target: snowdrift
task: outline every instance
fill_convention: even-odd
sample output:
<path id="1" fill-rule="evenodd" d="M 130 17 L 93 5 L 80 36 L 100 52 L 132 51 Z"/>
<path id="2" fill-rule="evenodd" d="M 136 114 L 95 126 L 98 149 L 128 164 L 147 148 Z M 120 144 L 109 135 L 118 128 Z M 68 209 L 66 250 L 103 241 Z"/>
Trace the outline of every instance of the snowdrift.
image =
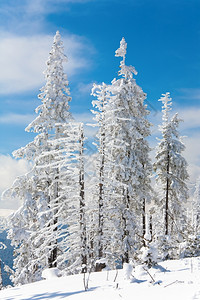
<path id="1" fill-rule="evenodd" d="M 84 278 L 83 274 L 69 276 L 60 278 L 55 274 L 46 272 L 45 276 L 49 279 L 26 285 L 7 289 L 0 291 L 0 300 L 36 300 L 53 299 L 86 300 L 116 300 L 120 299 L 129 300 L 137 299 L 168 300 L 180 300 L 200 299 L 200 257 L 194 258 L 186 258 L 181 260 L 167 261 L 161 263 L 156 267 L 148 270 L 143 266 L 136 266 L 130 275 L 130 267 L 123 270 L 113 271 L 104 271 L 100 273 L 91 273 L 88 280 L 88 274 L 84 277 L 88 282 L 88 291 L 84 289 Z"/>

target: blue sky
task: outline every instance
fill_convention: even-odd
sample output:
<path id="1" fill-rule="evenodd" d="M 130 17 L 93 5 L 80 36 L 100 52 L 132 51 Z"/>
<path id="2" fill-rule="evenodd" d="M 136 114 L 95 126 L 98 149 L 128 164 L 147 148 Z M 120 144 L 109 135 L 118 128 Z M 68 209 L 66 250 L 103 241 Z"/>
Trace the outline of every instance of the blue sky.
<path id="1" fill-rule="evenodd" d="M 9 157 L 13 151 L 24 145 L 32 139 L 33 135 L 24 131 L 24 129 L 34 117 L 34 110 L 39 104 L 37 97 L 39 90 L 44 84 L 43 73 L 55 32 L 59 30 L 63 39 L 65 51 L 69 61 L 65 67 L 72 95 L 71 110 L 77 119 L 86 122 L 90 121 L 91 98 L 90 91 L 93 82 L 104 82 L 109 83 L 118 74 L 120 58 L 115 57 L 115 51 L 119 46 L 120 40 L 124 36 L 128 45 L 126 63 L 134 66 L 138 72 L 136 79 L 137 82 L 147 94 L 147 100 L 151 114 L 150 119 L 154 124 L 151 142 L 154 147 L 156 143 L 155 136 L 159 134 L 157 130 L 157 124 L 161 122 L 161 103 L 157 101 L 162 93 L 170 92 L 173 100 L 173 112 L 178 112 L 185 121 L 181 126 L 181 134 L 186 135 L 185 143 L 187 147 L 185 155 L 188 160 L 192 183 L 200 173 L 200 154 L 199 148 L 200 130 L 200 0 L 168 0 L 164 1 L 156 0 L 33 0 L 1 0 L 0 5 L 0 160 L 12 170 L 12 177 L 5 166 L 0 167 L 0 181 L 6 182 L 2 188 L 9 184 L 18 173 L 23 173 L 28 166 L 20 164 Z M 87 128 L 88 135 L 93 134 Z"/>

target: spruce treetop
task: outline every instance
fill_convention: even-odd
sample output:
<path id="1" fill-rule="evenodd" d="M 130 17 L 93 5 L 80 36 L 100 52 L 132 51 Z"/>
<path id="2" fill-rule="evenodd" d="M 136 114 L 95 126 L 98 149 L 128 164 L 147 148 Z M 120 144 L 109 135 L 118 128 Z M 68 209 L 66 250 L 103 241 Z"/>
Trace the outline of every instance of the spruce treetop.
<path id="1" fill-rule="evenodd" d="M 126 54 L 127 44 L 124 37 L 123 37 L 121 41 L 120 42 L 120 46 L 115 52 L 115 56 L 118 57 L 123 57 L 123 59 L 121 63 L 122 66 L 122 64 L 125 65 L 125 58 Z"/>
<path id="2" fill-rule="evenodd" d="M 161 101 L 163 104 L 162 109 L 163 115 L 162 120 L 163 118 L 164 123 L 168 123 L 169 119 L 169 111 L 171 111 L 172 107 L 171 109 L 172 103 L 172 98 L 170 98 L 170 93 L 168 92 L 164 94 L 161 95 L 164 97 L 162 97 L 157 101 Z"/>
<path id="3" fill-rule="evenodd" d="M 38 115 L 34 121 L 30 123 L 26 129 L 26 131 L 42 132 L 46 132 L 50 130 L 54 129 L 55 123 L 66 123 L 71 117 L 69 110 L 69 104 L 68 104 L 71 100 L 69 88 L 66 74 L 64 72 L 63 63 L 67 61 L 67 59 L 64 53 L 63 42 L 61 41 L 61 37 L 59 31 L 57 31 L 55 36 L 52 48 L 49 54 L 49 58 L 46 64 L 47 68 L 44 74 L 46 81 L 45 86 L 41 88 L 41 92 L 37 97 L 43 102 L 35 110 Z"/>
<path id="4" fill-rule="evenodd" d="M 132 73 L 133 74 L 137 75 L 137 72 L 133 66 L 126 66 L 125 64 L 125 60 L 126 54 L 127 44 L 124 37 L 123 37 L 120 43 L 120 47 L 115 51 L 115 56 L 117 57 L 121 57 L 123 58 L 121 62 L 120 61 L 120 66 L 121 70 L 119 71 L 119 75 L 121 75 L 126 78 L 124 79 L 131 78 L 133 77 Z"/>

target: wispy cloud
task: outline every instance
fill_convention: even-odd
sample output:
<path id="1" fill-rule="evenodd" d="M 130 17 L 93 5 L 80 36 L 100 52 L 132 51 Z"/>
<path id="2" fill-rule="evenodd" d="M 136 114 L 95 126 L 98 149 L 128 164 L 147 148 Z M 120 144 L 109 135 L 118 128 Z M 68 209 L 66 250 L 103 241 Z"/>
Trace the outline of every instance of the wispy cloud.
<path id="1" fill-rule="evenodd" d="M 186 148 L 185 152 L 184 150 L 184 155 L 188 163 L 188 169 L 190 177 L 190 182 L 195 183 L 198 176 L 200 176 L 200 153 L 199 149 L 200 139 L 200 134 L 194 134 L 192 135 L 187 137 L 184 141 Z"/>
<path id="2" fill-rule="evenodd" d="M 84 94 L 90 95 L 91 94 L 91 90 L 93 86 L 93 82 L 87 83 L 82 83 L 82 82 L 78 84 L 77 89 L 77 95 L 79 94 L 83 95 Z"/>
<path id="3" fill-rule="evenodd" d="M 73 114 L 74 119 L 78 122 L 82 122 L 84 125 L 84 133 L 87 138 L 91 139 L 95 138 L 97 131 L 97 127 L 90 126 L 87 124 L 95 124 L 95 121 L 93 119 L 93 114 L 88 112 L 89 113 L 85 113 Z"/>
<path id="4" fill-rule="evenodd" d="M 73 114 L 74 119 L 78 122 L 82 122 L 86 124 L 89 123 L 94 123 L 93 118 L 94 115 L 90 112 L 86 113 L 77 113 Z"/>
<path id="5" fill-rule="evenodd" d="M 19 160 L 14 159 L 10 156 L 0 155 L 0 194 L 1 196 L 2 192 L 11 187 L 12 184 L 16 178 L 16 177 L 24 174 L 27 173 L 30 168 L 30 167 L 27 161 L 23 159 Z M 17 200 L 7 199 L 7 201 L 0 201 L 0 208 L 14 209 L 18 208 L 20 204 Z"/>
<path id="6" fill-rule="evenodd" d="M 0 124 L 8 124 L 19 125 L 23 125 L 25 126 L 29 124 L 32 119 L 33 121 L 34 115 L 28 114 L 22 114 L 8 113 L 10 114 L 0 115 Z"/>
<path id="7" fill-rule="evenodd" d="M 180 126 L 181 128 L 181 130 L 187 130 L 187 131 L 191 129 L 196 129 L 200 128 L 200 108 L 199 106 L 197 107 L 187 107 L 182 109 L 178 109 L 179 115 L 179 117 L 183 119 L 183 121 Z"/>
<path id="8" fill-rule="evenodd" d="M 35 116 L 32 114 L 22 114 L 10 113 L 8 114 L 0 115 L 0 124 L 11 125 L 22 125 L 26 126 L 33 120 Z M 76 122 L 82 122 L 85 126 L 85 136 L 87 136 L 89 138 L 94 137 L 96 133 L 97 129 L 96 127 L 88 126 L 88 124 L 93 124 L 96 122 L 93 120 L 93 116 L 94 117 L 92 113 L 88 112 L 89 113 L 77 113 L 73 114 L 73 116 Z"/>
<path id="9" fill-rule="evenodd" d="M 185 138 L 184 141 L 184 142 L 186 146 L 185 154 L 187 158 L 190 163 L 195 165 L 195 164 L 200 166 L 200 153 L 199 149 L 200 139 L 200 133 L 196 134 L 194 134 Z"/>
<path id="10" fill-rule="evenodd" d="M 48 23 L 46 19 L 46 15 L 53 13 L 55 14 L 61 11 L 69 11 L 73 4 L 79 3 L 82 4 L 93 1 L 94 0 L 33 0 L 7 0 L 1 2 L 0 8 L 1 28 L 6 28 L 6 30 L 15 33 L 20 32 L 22 33 L 39 32 L 43 29 L 45 29 Z"/>
<path id="11" fill-rule="evenodd" d="M 181 88 L 183 89 L 178 89 L 178 92 L 181 94 L 177 96 L 177 99 L 188 100 L 200 100 L 200 89 L 198 88 Z"/>

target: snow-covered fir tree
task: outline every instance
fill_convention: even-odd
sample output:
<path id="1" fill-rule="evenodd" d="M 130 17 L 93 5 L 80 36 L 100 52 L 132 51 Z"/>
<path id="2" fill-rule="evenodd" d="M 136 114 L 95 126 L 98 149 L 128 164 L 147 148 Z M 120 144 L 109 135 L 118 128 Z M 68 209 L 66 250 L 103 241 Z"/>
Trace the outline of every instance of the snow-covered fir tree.
<path id="1" fill-rule="evenodd" d="M 109 190 L 109 180 L 107 176 L 108 172 L 108 161 L 106 161 L 105 151 L 106 143 L 105 145 L 106 127 L 106 105 L 109 100 L 110 94 L 108 87 L 109 86 L 104 83 L 101 85 L 94 84 L 92 90 L 92 95 L 98 99 L 92 101 L 92 105 L 96 109 L 91 111 L 95 115 L 94 119 L 98 128 L 98 131 L 96 135 L 97 140 L 95 144 L 97 148 L 98 152 L 95 158 L 95 168 L 96 172 L 95 183 L 92 185 L 91 192 L 94 205 L 92 207 L 92 212 L 91 210 L 92 217 L 90 220 L 90 236 L 92 244 L 91 255 L 92 259 L 95 263 L 95 270 L 100 271 L 105 265 L 106 250 L 106 246 L 108 242 L 108 227 L 106 226 L 108 217 L 107 210 L 108 205 L 107 201 Z"/>
<path id="2" fill-rule="evenodd" d="M 169 113 L 172 105 L 172 100 L 169 93 L 166 93 L 159 99 L 163 104 L 162 110 L 163 114 L 163 122 L 159 129 L 162 133 L 162 137 L 159 141 L 156 154 L 156 160 L 154 166 L 156 173 L 156 179 L 159 192 L 159 204 L 161 208 L 160 217 L 164 212 L 163 229 L 164 233 L 160 235 L 160 241 L 163 254 L 163 258 L 172 257 L 178 253 L 173 252 L 173 248 L 178 247 L 178 242 L 181 241 L 183 236 L 186 218 L 184 206 L 188 198 L 188 189 L 186 183 L 188 176 L 186 159 L 181 155 L 185 148 L 181 138 L 179 136 L 178 127 L 181 120 L 178 118 L 178 114 L 176 114 L 170 119 Z"/>
<path id="3" fill-rule="evenodd" d="M 109 105 L 112 110 L 113 120 L 111 123 L 110 132 L 114 139 L 111 145 L 112 153 L 110 160 L 113 164 L 113 168 L 111 168 L 111 175 L 117 183 L 117 189 L 119 197 L 119 207 L 121 215 L 121 227 L 122 247 L 123 251 L 122 258 L 122 262 L 128 262 L 130 257 L 134 255 L 135 245 L 133 238 L 135 234 L 144 236 L 146 227 L 145 223 L 146 203 L 150 201 L 151 197 L 151 183 L 150 179 L 152 167 L 149 155 L 150 149 L 149 145 L 146 139 L 150 134 L 150 124 L 146 117 L 149 113 L 144 102 L 147 96 L 140 87 L 136 84 L 133 74 L 138 74 L 133 66 L 126 66 L 125 61 L 126 51 L 127 45 L 124 38 L 120 41 L 120 47 L 116 52 L 116 57 L 122 57 L 119 74 L 122 77 L 118 80 L 114 79 L 111 86 L 112 97 Z"/>
<path id="4" fill-rule="evenodd" d="M 146 225 L 145 234 L 143 238 L 144 244 L 142 248 L 140 249 L 139 262 L 145 265 L 149 268 L 156 265 L 157 263 L 158 257 L 157 248 L 157 244 L 152 234 L 151 221 L 148 214 L 146 214 L 146 218 L 145 223 Z"/>
<path id="5" fill-rule="evenodd" d="M 69 101 L 71 101 L 67 78 L 63 68 L 63 64 L 66 60 L 60 34 L 57 31 L 47 64 L 47 68 L 45 73 L 46 84 L 41 90 L 39 97 L 43 103 L 36 108 L 37 117 L 27 126 L 26 131 L 32 131 L 36 133 L 34 140 L 22 148 L 14 152 L 14 156 L 18 158 L 25 158 L 32 162 L 33 167 L 31 171 L 28 175 L 29 181 L 24 180 L 32 187 L 26 184 L 22 185 L 20 181 L 12 187 L 9 193 L 13 196 L 22 197 L 23 206 L 14 214 L 11 220 L 11 225 L 19 224 L 19 231 L 10 230 L 10 236 L 17 249 L 17 255 L 14 266 L 15 272 L 15 278 L 14 283 L 26 283 L 28 278 L 32 281 L 37 280 L 44 268 L 58 267 L 61 270 L 75 262 L 75 266 L 70 269 L 71 273 L 81 269 L 86 271 L 86 232 L 84 204 L 84 180 L 83 157 L 83 129 L 82 124 L 77 124 L 73 122 L 69 109 Z M 37 270 L 37 276 L 34 276 L 33 265 Z M 34 220 L 31 214 L 34 209 Z M 31 271 L 33 276 L 30 275 Z"/>
<path id="6" fill-rule="evenodd" d="M 125 65 L 126 48 L 127 46 L 124 37 L 120 43 L 120 47 L 116 52 L 116 56 L 122 57 L 119 74 L 122 78 L 113 80 L 111 85 L 107 86 L 103 85 L 99 89 L 99 100 L 103 92 L 103 87 L 107 95 L 102 115 L 102 102 L 95 103 L 100 113 L 101 118 L 104 120 L 104 126 L 101 122 L 102 129 L 102 133 L 98 136 L 102 139 L 105 146 L 104 153 L 104 187 L 109 186 L 109 190 L 103 195 L 106 200 L 107 218 L 109 231 L 105 234 L 109 236 L 108 240 L 112 240 L 112 243 L 107 243 L 106 248 L 106 253 L 112 253 L 112 260 L 116 262 L 116 258 L 121 258 L 123 263 L 128 262 L 134 256 L 135 252 L 136 243 L 135 239 L 136 233 L 140 234 L 144 233 L 142 229 L 144 220 L 146 202 L 150 201 L 151 195 L 150 175 L 152 170 L 149 155 L 150 148 L 146 139 L 150 133 L 150 124 L 146 118 L 148 112 L 144 103 L 146 96 L 142 90 L 136 83 L 133 74 L 137 74 L 134 67 Z"/>
<path id="7" fill-rule="evenodd" d="M 80 230 L 79 235 L 81 240 L 80 244 L 81 254 L 81 262 L 82 270 L 81 268 L 82 273 L 88 272 L 87 271 L 87 258 L 88 254 L 87 247 L 87 241 L 86 220 L 86 212 L 85 185 L 85 178 L 84 157 L 83 155 L 84 151 L 84 142 L 85 138 L 84 135 L 83 124 L 81 124 L 79 132 L 79 150 L 78 154 L 79 170 L 79 181 L 80 189 L 79 187 L 80 193 L 80 200 L 79 202 L 80 206 L 79 213 L 80 221 L 79 219 L 80 226 Z"/>
<path id="8" fill-rule="evenodd" d="M 187 222 L 187 230 L 184 232 L 187 233 L 187 238 L 181 243 L 180 248 L 180 256 L 182 257 L 186 257 L 199 256 L 200 254 L 200 227 L 199 223 L 200 213 L 200 177 L 198 177 L 196 181 L 194 195 L 193 195 L 191 216 Z"/>

